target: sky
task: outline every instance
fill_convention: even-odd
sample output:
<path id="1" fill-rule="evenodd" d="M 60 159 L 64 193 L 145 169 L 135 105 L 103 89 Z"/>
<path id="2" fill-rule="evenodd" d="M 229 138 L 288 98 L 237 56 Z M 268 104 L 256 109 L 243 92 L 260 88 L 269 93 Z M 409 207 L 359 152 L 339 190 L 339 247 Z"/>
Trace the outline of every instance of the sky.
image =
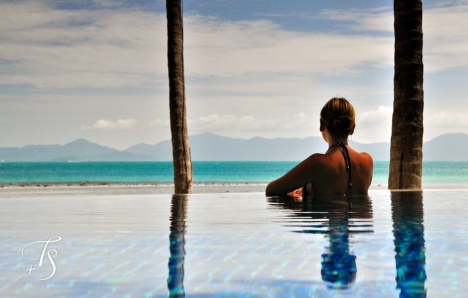
<path id="1" fill-rule="evenodd" d="M 363 143 L 390 142 L 393 98 L 393 1 L 227 0 L 185 0 L 183 4 L 184 26 L 184 52 L 188 129 L 190 135 L 206 132 L 237 138 L 266 137 L 298 137 L 319 136 L 319 112 L 326 101 L 334 96 L 345 97 L 355 106 L 358 124 L 351 140 Z M 57 0 L 12 1 L 0 0 L 0 147 L 20 147 L 33 144 L 65 144 L 80 138 L 118 149 L 124 149 L 139 143 L 153 144 L 170 138 L 167 63 L 167 37 L 165 0 L 85 0 L 79 1 Z M 423 1 L 423 21 L 424 43 L 423 49 L 425 106 L 424 111 L 425 141 L 445 133 L 468 132 L 468 29 L 468 1 L 432 1 Z"/>

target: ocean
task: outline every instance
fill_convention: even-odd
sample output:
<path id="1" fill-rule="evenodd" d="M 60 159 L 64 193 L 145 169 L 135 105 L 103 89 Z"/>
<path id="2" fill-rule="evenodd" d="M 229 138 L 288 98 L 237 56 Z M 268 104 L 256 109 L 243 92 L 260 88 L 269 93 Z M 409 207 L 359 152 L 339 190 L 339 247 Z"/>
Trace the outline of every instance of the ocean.
<path id="1" fill-rule="evenodd" d="M 173 182 L 172 162 L 9 162 L 2 162 L 0 166 L 0 183 L 51 183 L 84 182 Z M 193 162 L 194 182 L 268 182 L 278 178 L 296 165 L 297 161 L 271 162 L 241 162 Z M 429 185 L 463 185 L 468 186 L 468 161 L 453 162 L 443 161 L 445 162 L 427 161 L 423 163 L 423 184 Z M 373 184 L 386 184 L 388 179 L 389 161 L 375 161 L 374 168 Z"/>

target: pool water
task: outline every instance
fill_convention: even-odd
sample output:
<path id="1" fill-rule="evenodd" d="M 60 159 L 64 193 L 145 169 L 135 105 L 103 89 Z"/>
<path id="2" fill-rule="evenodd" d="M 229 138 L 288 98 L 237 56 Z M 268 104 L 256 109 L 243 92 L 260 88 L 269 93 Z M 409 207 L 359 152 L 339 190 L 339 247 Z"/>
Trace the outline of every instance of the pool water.
<path id="1" fill-rule="evenodd" d="M 204 297 L 465 297 L 468 292 L 468 211 L 466 190 L 433 190 L 420 193 L 391 193 L 387 191 L 371 191 L 368 197 L 329 197 L 308 199 L 301 202 L 286 198 L 266 198 L 260 193 L 236 194 L 199 194 L 187 196 L 154 195 L 17 197 L 1 198 L 0 221 L 0 297 Z"/>

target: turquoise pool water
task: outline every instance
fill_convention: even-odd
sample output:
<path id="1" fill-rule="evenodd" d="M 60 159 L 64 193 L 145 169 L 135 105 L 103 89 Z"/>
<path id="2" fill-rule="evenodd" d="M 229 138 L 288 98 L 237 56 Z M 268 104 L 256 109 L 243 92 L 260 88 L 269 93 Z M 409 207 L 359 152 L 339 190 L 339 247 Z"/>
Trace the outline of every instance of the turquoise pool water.
<path id="1" fill-rule="evenodd" d="M 16 197 L 0 198 L 0 236 L 2 240 L 0 255 L 0 297 L 163 297 L 184 295 L 188 297 L 464 297 L 468 291 L 468 230 L 466 198 L 468 191 L 430 190 L 420 194 L 371 191 L 369 197 L 329 197 L 297 202 L 291 199 L 265 198 L 262 193 L 238 194 L 200 194 L 181 197 L 158 195 Z M 42 266 L 38 264 L 44 255 Z"/>

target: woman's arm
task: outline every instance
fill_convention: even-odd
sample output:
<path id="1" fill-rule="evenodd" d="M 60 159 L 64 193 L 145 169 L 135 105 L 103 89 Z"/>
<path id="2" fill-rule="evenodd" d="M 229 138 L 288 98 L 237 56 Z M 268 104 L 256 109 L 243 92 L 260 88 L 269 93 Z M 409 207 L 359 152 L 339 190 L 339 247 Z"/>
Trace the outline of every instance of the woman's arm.
<path id="1" fill-rule="evenodd" d="M 269 183 L 266 188 L 266 196 L 282 196 L 286 195 L 290 192 L 294 191 L 303 186 L 311 182 L 314 178 L 313 171 L 316 157 L 313 155 L 308 158 L 300 163 L 280 178 Z"/>

